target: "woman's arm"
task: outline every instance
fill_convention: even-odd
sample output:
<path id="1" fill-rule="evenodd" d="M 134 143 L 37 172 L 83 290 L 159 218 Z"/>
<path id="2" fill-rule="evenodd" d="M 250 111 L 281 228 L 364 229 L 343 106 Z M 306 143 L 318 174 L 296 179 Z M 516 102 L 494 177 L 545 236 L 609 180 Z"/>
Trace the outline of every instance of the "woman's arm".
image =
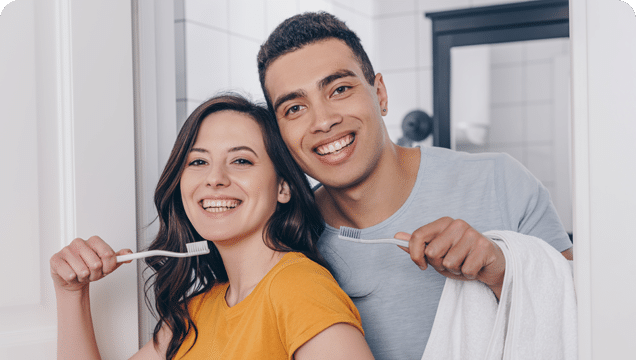
<path id="1" fill-rule="evenodd" d="M 58 327 L 57 359 L 71 359 L 94 360 L 101 359 L 95 338 L 91 315 L 89 289 L 89 283 L 100 279 L 117 269 L 121 264 L 116 262 L 116 256 L 132 252 L 127 249 L 121 251 L 116 254 L 101 238 L 95 236 L 86 241 L 81 239 L 77 239 L 50 258 L 50 267 L 56 295 Z"/>
<path id="2" fill-rule="evenodd" d="M 167 351 L 167 347 L 172 336 L 172 333 L 168 327 L 164 324 L 158 334 L 158 345 L 156 348 L 152 339 L 143 346 L 141 350 L 128 360 L 165 360 L 165 355 Z"/>
<path id="3" fill-rule="evenodd" d="M 329 327 L 318 334 L 297 349 L 294 355 L 294 360 L 315 360 L 319 359 L 340 360 L 356 359 L 363 360 L 374 358 L 366 342 L 362 333 L 355 327 L 346 323 L 338 323 Z"/>

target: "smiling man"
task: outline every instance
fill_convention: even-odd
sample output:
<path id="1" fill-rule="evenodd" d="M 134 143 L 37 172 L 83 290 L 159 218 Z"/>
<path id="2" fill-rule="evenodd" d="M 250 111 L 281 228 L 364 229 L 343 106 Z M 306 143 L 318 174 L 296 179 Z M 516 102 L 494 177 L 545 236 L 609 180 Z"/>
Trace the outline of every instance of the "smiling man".
<path id="1" fill-rule="evenodd" d="M 446 277 L 463 280 L 481 281 L 499 297 L 506 265 L 501 248 L 481 234 L 489 230 L 510 230 L 542 238 L 571 260 L 571 243 L 559 220 L 545 188 L 525 169 L 509 156 L 502 154 L 467 154 L 439 148 L 403 148 L 391 142 L 382 117 L 388 113 L 388 96 L 382 75 L 376 74 L 357 36 L 341 21 L 327 13 L 305 13 L 286 20 L 274 30 L 259 52 L 258 65 L 260 80 L 270 110 L 274 113 L 284 140 L 302 169 L 321 184 L 314 194 L 327 226 L 319 243 L 320 250 L 331 266 L 340 285 L 354 300 L 360 312 L 368 343 L 377 359 L 420 359 L 427 342 Z M 362 239 L 397 237 L 409 241 L 409 249 L 401 249 L 393 245 L 371 245 L 345 242 L 336 238 L 340 225 L 362 229 Z"/>

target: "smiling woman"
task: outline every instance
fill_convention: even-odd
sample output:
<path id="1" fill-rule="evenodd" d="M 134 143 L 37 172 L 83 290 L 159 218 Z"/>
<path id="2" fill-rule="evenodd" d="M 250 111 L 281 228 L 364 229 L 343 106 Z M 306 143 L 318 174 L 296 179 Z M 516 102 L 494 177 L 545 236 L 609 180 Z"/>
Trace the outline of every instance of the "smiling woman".
<path id="1" fill-rule="evenodd" d="M 323 224 L 307 180 L 288 152 L 277 129 L 276 122 L 267 110 L 236 95 L 223 95 L 204 102 L 188 118 L 181 130 L 155 193 L 155 203 L 159 215 L 160 231 L 149 249 L 185 252 L 188 244 L 206 240 L 211 242 L 210 254 L 185 258 L 149 257 L 145 262 L 155 271 L 148 285 L 154 286 L 155 309 L 160 318 L 152 338 L 133 358 L 160 359 L 294 358 L 371 359 L 372 355 L 363 337 L 360 315 L 350 299 L 338 286 L 315 247 Z M 78 238 L 51 258 L 51 271 L 58 299 L 59 338 L 58 349 L 61 358 L 99 359 L 99 354 L 90 317 L 89 284 L 116 270 L 115 256 L 130 251 L 125 249 L 116 253 L 101 238 L 95 236 L 86 241 Z"/>

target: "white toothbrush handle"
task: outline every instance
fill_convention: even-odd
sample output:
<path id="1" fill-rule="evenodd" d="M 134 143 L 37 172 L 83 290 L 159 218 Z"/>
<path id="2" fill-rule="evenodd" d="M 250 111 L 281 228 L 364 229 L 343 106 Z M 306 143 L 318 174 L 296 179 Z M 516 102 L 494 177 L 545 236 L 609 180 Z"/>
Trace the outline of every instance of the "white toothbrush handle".
<path id="1" fill-rule="evenodd" d="M 179 253 L 167 251 L 159 250 L 150 250 L 152 251 L 147 251 L 130 254 L 123 255 L 117 256 L 117 262 L 121 262 L 153 256 L 157 256 L 159 255 L 163 256 L 178 257 L 182 257 L 193 256 L 193 254 L 187 253 Z"/>
<path id="2" fill-rule="evenodd" d="M 397 245 L 408 248 L 409 246 L 409 241 L 392 238 L 389 238 L 385 239 L 377 239 L 377 242 L 380 243 L 384 243 Z"/>
<path id="3" fill-rule="evenodd" d="M 343 236 L 339 236 L 340 239 L 359 243 L 370 244 L 390 244 L 397 245 L 408 248 L 409 246 L 409 242 L 405 240 L 395 239 L 396 238 L 374 239 L 360 239 L 351 237 Z"/>

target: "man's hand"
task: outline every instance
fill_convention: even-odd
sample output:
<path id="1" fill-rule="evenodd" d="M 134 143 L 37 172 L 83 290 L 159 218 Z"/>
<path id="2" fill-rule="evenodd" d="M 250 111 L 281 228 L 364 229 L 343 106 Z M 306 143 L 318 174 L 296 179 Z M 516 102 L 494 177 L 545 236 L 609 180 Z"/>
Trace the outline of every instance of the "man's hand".
<path id="1" fill-rule="evenodd" d="M 503 252 L 495 243 L 474 229 L 463 220 L 444 217 L 421 227 L 410 234 L 402 232 L 396 234 L 395 238 L 409 240 L 409 248 L 400 247 L 411 255 L 411 259 L 424 271 L 429 265 L 441 274 L 449 278 L 461 280 L 478 280 L 487 285 L 495 294 L 498 300 L 501 294 L 506 265 Z"/>

